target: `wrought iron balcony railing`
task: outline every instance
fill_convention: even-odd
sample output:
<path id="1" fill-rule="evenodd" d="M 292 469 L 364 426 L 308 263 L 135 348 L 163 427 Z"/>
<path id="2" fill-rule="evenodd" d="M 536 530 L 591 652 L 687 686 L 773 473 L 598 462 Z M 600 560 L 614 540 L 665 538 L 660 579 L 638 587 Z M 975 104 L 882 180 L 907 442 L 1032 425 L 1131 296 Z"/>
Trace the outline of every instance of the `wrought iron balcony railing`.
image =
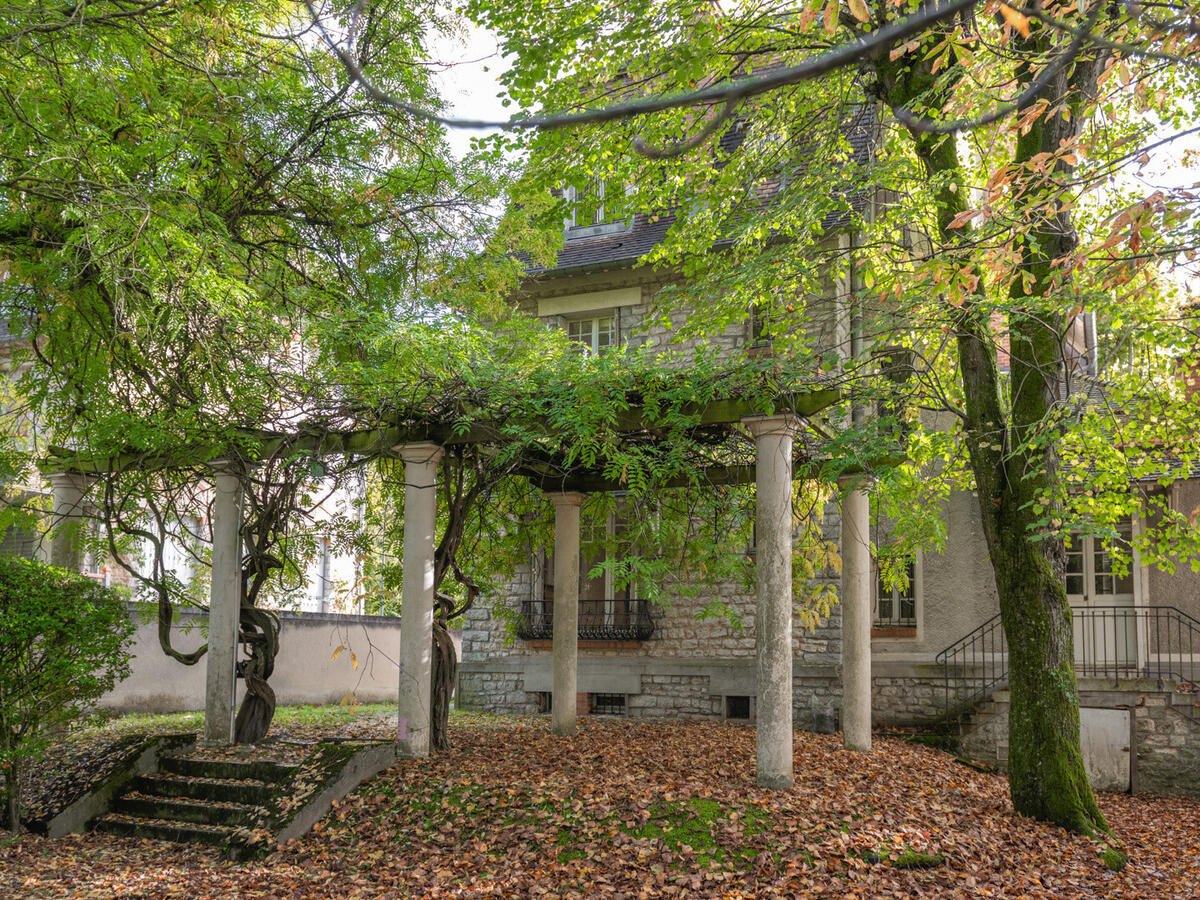
<path id="1" fill-rule="evenodd" d="M 583 641 L 642 641 L 652 637 L 655 627 L 651 602 L 646 600 L 631 599 L 606 601 L 581 601 L 579 611 L 578 640 Z M 550 600 L 534 601 L 522 602 L 522 621 L 518 629 L 518 637 L 528 640 L 547 640 L 552 638 L 554 601 Z"/>

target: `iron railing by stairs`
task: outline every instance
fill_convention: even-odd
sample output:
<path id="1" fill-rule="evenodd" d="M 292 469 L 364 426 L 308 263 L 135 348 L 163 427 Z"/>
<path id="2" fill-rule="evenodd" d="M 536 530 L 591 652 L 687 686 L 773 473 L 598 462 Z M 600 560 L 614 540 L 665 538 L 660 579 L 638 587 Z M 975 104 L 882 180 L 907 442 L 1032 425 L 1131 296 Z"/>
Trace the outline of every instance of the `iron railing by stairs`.
<path id="1" fill-rule="evenodd" d="M 1200 682 L 1200 621 L 1175 607 L 1090 606 L 1072 608 L 1076 677 L 1110 679 L 1116 687 L 1123 680 L 1143 678 L 1177 683 L 1176 690 L 1196 691 Z M 984 700 L 1008 685 L 1008 648 L 999 613 L 936 655 L 936 661 L 943 671 L 945 722 L 951 733 L 962 726 L 964 716 Z"/>

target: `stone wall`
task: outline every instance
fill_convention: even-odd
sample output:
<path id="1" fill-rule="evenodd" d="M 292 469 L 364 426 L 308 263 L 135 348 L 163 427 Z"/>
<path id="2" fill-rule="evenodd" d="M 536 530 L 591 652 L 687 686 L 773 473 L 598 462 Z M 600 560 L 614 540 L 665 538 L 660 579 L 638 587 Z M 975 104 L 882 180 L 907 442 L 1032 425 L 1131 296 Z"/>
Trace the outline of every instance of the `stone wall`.
<path id="1" fill-rule="evenodd" d="M 1133 792 L 1200 797 L 1200 694 L 1177 692 L 1175 683 L 1152 680 L 1130 680 L 1117 683 L 1098 679 L 1080 679 L 1080 700 L 1083 729 L 1087 731 L 1089 713 L 1127 710 L 1132 716 L 1132 734 L 1110 734 L 1108 753 L 1123 751 L 1132 744 L 1134 751 L 1128 762 L 1128 786 Z M 962 732 L 962 751 L 970 757 L 1005 769 L 1007 764 L 1009 694 L 1003 689 L 980 705 L 970 717 Z M 1095 782 L 1096 774 L 1091 771 L 1087 733 L 1083 737 L 1085 761 Z"/>
<path id="2" fill-rule="evenodd" d="M 944 719 L 944 683 L 940 668 L 932 665 L 920 665 L 902 666 L 894 663 L 878 667 L 881 671 L 874 675 L 872 681 L 873 722 L 877 726 L 936 726 Z M 906 674 L 897 674 L 900 669 L 909 669 Z"/>
<path id="3" fill-rule="evenodd" d="M 514 714 L 532 714 L 538 711 L 535 693 L 524 690 L 524 677 L 521 673 L 507 672 L 471 672 L 459 670 L 456 704 L 459 708 L 490 712 Z"/>
<path id="4" fill-rule="evenodd" d="M 671 717 L 676 718 L 720 718 L 723 713 L 723 697 L 710 695 L 710 678 L 703 675 L 643 675 L 641 681 L 641 693 L 627 696 L 627 716 L 639 718 Z"/>
<path id="5" fill-rule="evenodd" d="M 1134 708 L 1134 725 L 1137 744 L 1137 752 L 1134 768 L 1134 791 L 1140 792 L 1200 797 L 1200 695 L 1172 692 L 1145 693 L 1143 702 Z"/>

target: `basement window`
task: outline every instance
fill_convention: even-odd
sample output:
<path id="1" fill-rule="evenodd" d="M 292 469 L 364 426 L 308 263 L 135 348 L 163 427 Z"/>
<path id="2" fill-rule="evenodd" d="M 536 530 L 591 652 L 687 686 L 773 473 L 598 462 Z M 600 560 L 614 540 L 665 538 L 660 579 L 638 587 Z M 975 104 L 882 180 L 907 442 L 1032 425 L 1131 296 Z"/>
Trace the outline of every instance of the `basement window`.
<path id="1" fill-rule="evenodd" d="M 741 721 L 749 721 L 751 718 L 751 698 L 747 695 L 727 695 L 725 698 L 725 717 L 728 720 Z"/>
<path id="2" fill-rule="evenodd" d="M 626 697 L 622 694 L 593 693 L 589 695 L 591 715 L 606 715 L 623 716 L 626 712 Z"/>

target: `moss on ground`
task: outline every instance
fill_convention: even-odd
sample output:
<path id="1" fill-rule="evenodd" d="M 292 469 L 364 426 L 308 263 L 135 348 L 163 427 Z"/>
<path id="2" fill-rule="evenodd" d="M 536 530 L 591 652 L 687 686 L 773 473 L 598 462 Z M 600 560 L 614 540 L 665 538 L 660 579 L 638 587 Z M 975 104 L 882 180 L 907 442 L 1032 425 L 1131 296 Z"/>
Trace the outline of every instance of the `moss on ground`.
<path id="1" fill-rule="evenodd" d="M 1104 846 L 1100 852 L 1101 859 L 1108 868 L 1115 872 L 1119 872 L 1123 870 L 1127 864 L 1128 860 L 1127 856 L 1124 852 L 1113 846 Z"/>
<path id="2" fill-rule="evenodd" d="M 765 813 L 755 809 L 732 809 L 710 798 L 695 797 L 683 802 L 658 802 L 651 807 L 649 820 L 639 827 L 621 829 L 641 839 L 661 840 L 668 849 L 677 852 L 688 846 L 695 855 L 699 865 L 721 864 L 732 857 L 750 861 L 755 855 L 755 850 L 747 847 L 730 848 L 719 843 L 714 833 L 721 824 L 733 824 L 735 814 L 742 823 L 743 834 L 754 834 L 765 830 Z"/>
<path id="3" fill-rule="evenodd" d="M 945 861 L 945 856 L 938 854 L 925 854 L 906 847 L 891 864 L 896 868 L 905 869 L 913 869 L 932 868 L 942 865 Z"/>

